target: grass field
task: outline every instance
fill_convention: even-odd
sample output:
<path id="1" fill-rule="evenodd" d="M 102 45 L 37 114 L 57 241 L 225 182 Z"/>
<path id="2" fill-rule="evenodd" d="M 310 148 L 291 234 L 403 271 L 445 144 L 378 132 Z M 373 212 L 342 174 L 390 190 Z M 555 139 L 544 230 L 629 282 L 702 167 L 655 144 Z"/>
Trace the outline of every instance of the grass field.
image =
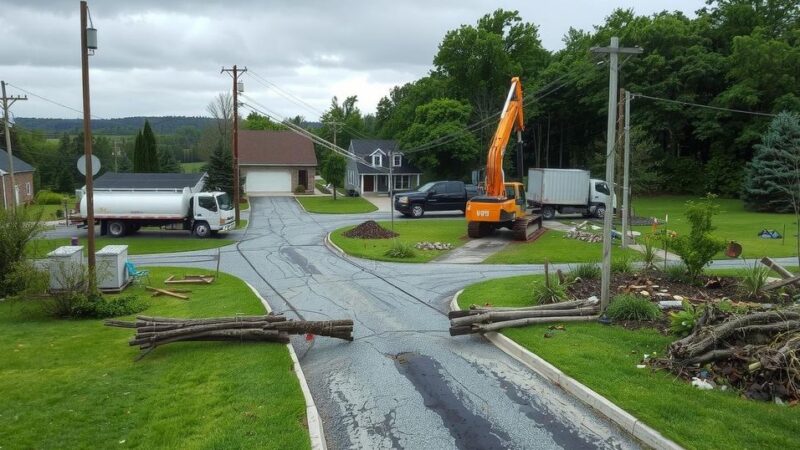
<path id="1" fill-rule="evenodd" d="M 713 233 L 726 241 L 735 240 L 743 246 L 743 256 L 747 258 L 759 258 L 763 256 L 786 257 L 796 255 L 796 243 L 795 218 L 793 214 L 758 213 L 745 211 L 741 200 L 729 199 L 717 199 L 720 209 L 720 214 L 713 217 L 712 222 L 717 228 Z M 698 200 L 698 197 L 676 196 L 661 196 L 659 197 L 640 197 L 633 200 L 634 211 L 637 216 L 658 218 L 661 223 L 667 214 L 669 218 L 668 224 L 658 227 L 676 231 L 679 234 L 687 234 L 691 228 L 683 214 L 686 200 Z M 763 229 L 775 229 L 785 237 L 785 241 L 780 239 L 762 239 L 757 234 Z M 633 227 L 644 234 L 651 232 L 651 226 Z M 726 259 L 725 255 L 721 253 L 716 256 L 717 259 Z"/>
<path id="2" fill-rule="evenodd" d="M 41 218 L 42 221 L 51 221 L 58 220 L 58 217 L 56 215 L 56 211 L 62 211 L 63 213 L 64 208 L 63 204 L 59 205 L 42 205 L 34 204 L 26 207 L 31 213 L 35 214 L 41 211 L 42 215 Z M 76 201 L 74 196 L 70 197 L 67 197 L 67 204 L 69 209 L 73 209 Z"/>
<path id="3" fill-rule="evenodd" d="M 375 205 L 361 197 L 357 197 L 337 196 L 335 201 L 332 196 L 299 196 L 295 198 L 308 212 L 326 214 L 340 214 L 367 213 L 375 211 L 378 209 Z"/>
<path id="4" fill-rule="evenodd" d="M 800 448 L 800 436 L 796 432 L 800 427 L 800 411 L 775 404 L 744 400 L 732 392 L 701 391 L 667 373 L 635 368 L 644 353 L 662 353 L 673 338 L 651 330 L 630 331 L 621 327 L 600 325 L 596 323 L 573 323 L 566 325 L 566 331 L 544 338 L 548 325 L 508 329 L 502 332 L 507 336 L 605 397 L 684 447 L 695 449 L 748 448 L 769 449 Z M 472 304 L 490 303 L 495 306 L 530 306 L 531 286 L 542 276 L 522 276 L 487 281 L 467 287 L 459 298 L 459 304 L 463 309 Z"/>
<path id="5" fill-rule="evenodd" d="M 101 320 L 55 320 L 44 314 L 40 301 L 24 300 L 0 301 L 0 350 L 3 362 L 0 366 L 0 412 L 3 424 L 0 428 L 0 448 L 261 448 L 282 449 L 309 448 L 310 444 L 305 424 L 305 404 L 286 345 L 266 343 L 195 342 L 177 343 L 158 348 L 138 362 L 133 362 L 139 351 L 127 344 L 134 330 L 104 327 Z M 176 317 L 204 317 L 243 314 L 263 314 L 263 307 L 247 286 L 239 279 L 222 273 L 214 285 L 192 286 L 191 300 L 185 301 L 166 297 L 152 298 L 146 314 Z M 151 277 L 156 286 L 169 274 L 180 275 L 195 271 L 183 268 L 151 268 Z M 126 291 L 146 296 L 141 286 Z"/>
<path id="6" fill-rule="evenodd" d="M 547 261 L 554 263 L 571 262 L 581 263 L 586 262 L 600 262 L 602 258 L 602 243 L 589 243 L 572 239 L 565 239 L 562 232 L 550 230 L 533 242 L 512 242 L 502 250 L 487 258 L 483 263 L 498 264 L 541 264 Z M 613 254 L 616 259 L 622 253 L 632 260 L 640 259 L 640 253 L 633 250 L 620 248 L 618 242 L 615 242 Z"/>
<path id="7" fill-rule="evenodd" d="M 128 245 L 128 255 L 181 252 L 211 249 L 233 244 L 234 240 L 215 237 L 203 239 L 193 238 L 187 231 L 185 237 L 158 237 L 132 236 L 120 238 L 100 237 L 95 238 L 95 245 L 98 250 L 107 245 Z M 49 252 L 61 246 L 70 245 L 70 238 L 62 238 L 60 239 L 35 239 L 29 243 L 27 251 L 28 256 L 34 258 L 44 257 Z M 86 246 L 86 238 L 80 238 L 80 245 Z"/>
<path id="8" fill-rule="evenodd" d="M 203 167 L 208 163 L 204 162 L 191 162 L 189 163 L 181 163 L 181 169 L 183 173 L 197 173 L 201 172 Z"/>
<path id="9" fill-rule="evenodd" d="M 461 220 L 429 220 L 396 220 L 393 229 L 400 235 L 395 239 L 414 245 L 418 242 L 424 241 L 433 242 L 449 242 L 455 247 L 463 245 L 467 241 L 465 223 Z M 393 239 L 364 239 L 348 238 L 342 235 L 354 227 L 350 226 L 338 229 L 331 233 L 331 240 L 349 255 L 370 259 L 385 261 L 417 263 L 427 262 L 443 254 L 445 251 L 429 250 L 415 250 L 415 256 L 411 258 L 393 258 L 385 256 L 385 252 L 392 246 Z M 391 225 L 389 221 L 382 221 L 378 223 L 385 228 L 390 229 Z"/>

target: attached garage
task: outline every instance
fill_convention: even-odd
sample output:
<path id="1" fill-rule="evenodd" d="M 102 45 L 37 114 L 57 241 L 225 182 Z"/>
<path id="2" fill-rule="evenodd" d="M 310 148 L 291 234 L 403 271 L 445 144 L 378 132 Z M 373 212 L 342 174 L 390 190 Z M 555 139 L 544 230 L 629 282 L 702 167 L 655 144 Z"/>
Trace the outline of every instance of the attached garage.
<path id="1" fill-rule="evenodd" d="M 268 193 L 292 193 L 292 175 L 290 170 L 284 169 L 278 169 L 250 167 L 243 171 L 245 178 L 245 190 L 247 194 Z"/>
<path id="2" fill-rule="evenodd" d="M 291 131 L 251 130 L 240 130 L 238 135 L 239 139 L 239 159 L 240 173 L 244 180 L 244 191 L 249 196 L 295 193 L 299 189 L 307 193 L 313 193 L 317 162 L 312 141 L 308 137 L 299 135 Z"/>

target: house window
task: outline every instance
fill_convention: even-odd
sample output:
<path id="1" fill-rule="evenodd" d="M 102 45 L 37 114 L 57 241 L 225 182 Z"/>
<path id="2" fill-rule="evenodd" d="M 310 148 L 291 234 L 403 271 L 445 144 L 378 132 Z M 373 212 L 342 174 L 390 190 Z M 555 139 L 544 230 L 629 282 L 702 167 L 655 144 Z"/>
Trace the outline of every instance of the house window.
<path id="1" fill-rule="evenodd" d="M 393 155 L 393 167 L 400 167 L 402 164 L 402 155 Z"/>
<path id="2" fill-rule="evenodd" d="M 410 189 L 411 185 L 411 175 L 395 175 L 394 178 L 394 189 L 399 190 L 406 189 Z"/>
<path id="3" fill-rule="evenodd" d="M 378 154 L 374 154 L 376 155 L 372 155 L 372 165 L 375 166 L 382 166 L 382 155 Z"/>
<path id="4" fill-rule="evenodd" d="M 32 187 L 30 182 L 26 182 L 26 191 L 28 196 L 31 196 L 32 194 Z"/>

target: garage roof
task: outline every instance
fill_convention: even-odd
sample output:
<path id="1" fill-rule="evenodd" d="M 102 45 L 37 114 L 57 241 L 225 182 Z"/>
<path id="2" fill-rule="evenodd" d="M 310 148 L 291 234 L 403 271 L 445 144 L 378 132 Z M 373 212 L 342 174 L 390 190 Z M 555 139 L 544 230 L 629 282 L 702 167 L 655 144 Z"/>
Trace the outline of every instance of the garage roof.
<path id="1" fill-rule="evenodd" d="M 286 166 L 316 166 L 317 162 L 312 141 L 308 138 L 291 131 L 273 131 L 239 130 L 239 165 Z"/>

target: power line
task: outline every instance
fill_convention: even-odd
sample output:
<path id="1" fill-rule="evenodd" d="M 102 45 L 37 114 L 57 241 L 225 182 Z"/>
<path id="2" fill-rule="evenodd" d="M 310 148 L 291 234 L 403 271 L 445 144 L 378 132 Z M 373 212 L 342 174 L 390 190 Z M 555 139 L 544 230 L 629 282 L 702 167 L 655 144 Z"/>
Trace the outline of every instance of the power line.
<path id="1" fill-rule="evenodd" d="M 734 109 L 720 107 L 676 100 L 644 95 L 645 94 L 632 93 L 632 99 L 639 97 L 652 100 L 665 102 L 684 105 L 685 106 L 689 106 L 721 111 L 761 116 L 775 117 L 776 114 Z"/>
<path id="2" fill-rule="evenodd" d="M 58 102 L 37 94 L 8 82 L 6 84 L 15 88 L 29 95 L 40 99 L 47 102 L 55 105 L 78 113 L 82 115 L 83 111 Z M 92 116 L 93 118 L 98 119 L 105 119 L 105 118 L 93 115 Z"/>

